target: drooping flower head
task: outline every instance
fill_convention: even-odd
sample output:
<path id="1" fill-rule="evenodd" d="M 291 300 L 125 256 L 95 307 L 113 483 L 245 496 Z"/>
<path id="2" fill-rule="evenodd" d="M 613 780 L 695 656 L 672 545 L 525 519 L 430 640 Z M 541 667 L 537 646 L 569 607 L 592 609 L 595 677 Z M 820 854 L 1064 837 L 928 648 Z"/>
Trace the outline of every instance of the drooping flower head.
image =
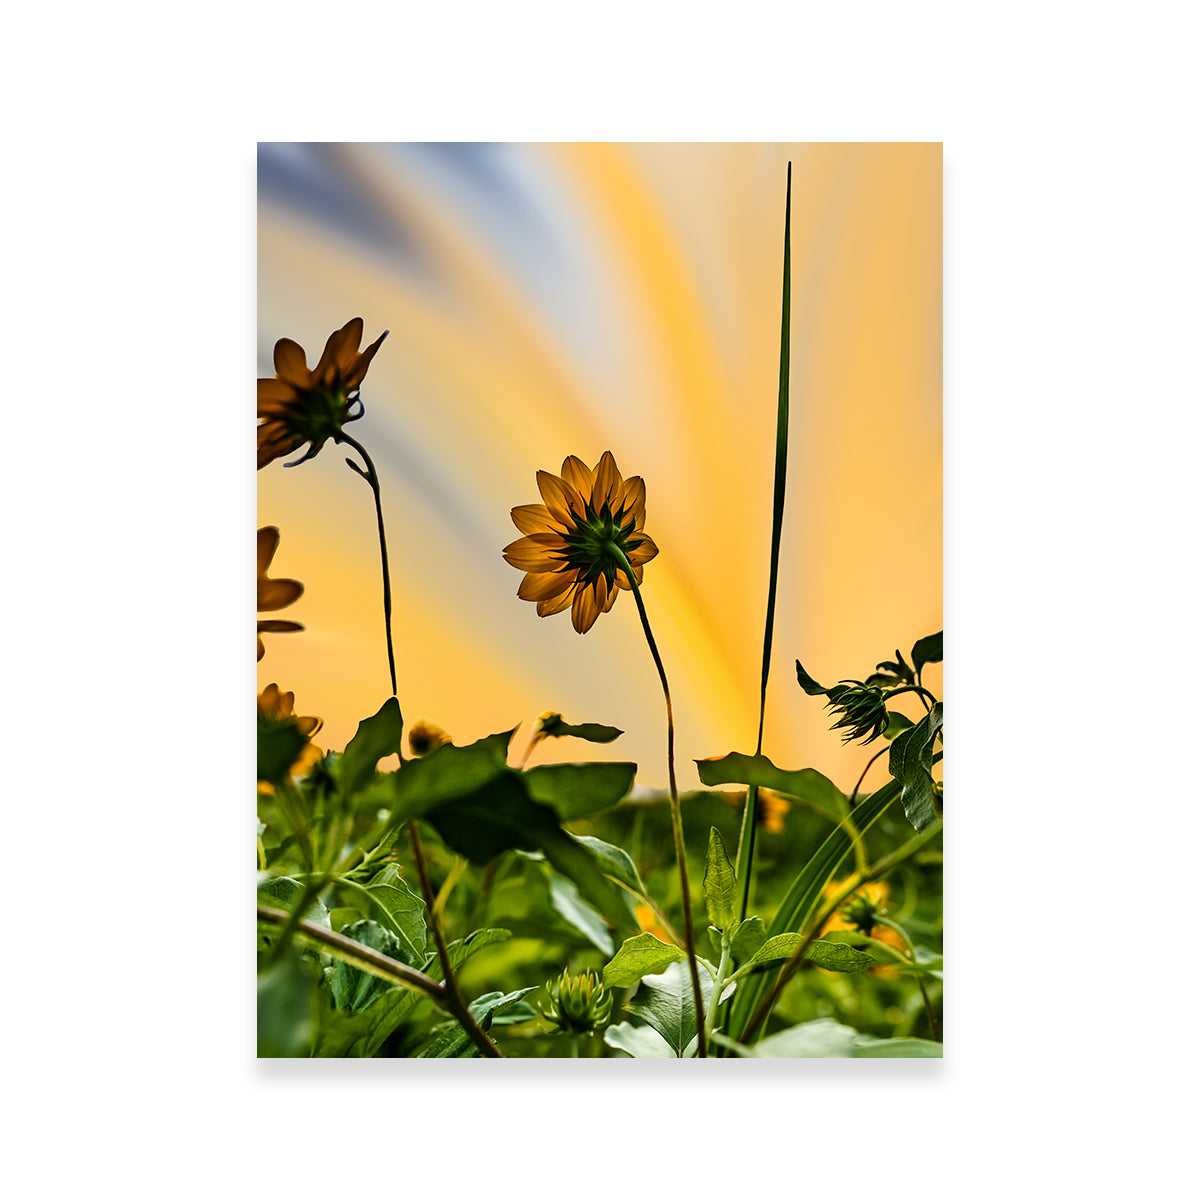
<path id="1" fill-rule="evenodd" d="M 630 589 L 623 562 L 627 561 L 640 587 L 644 564 L 656 556 L 659 549 L 645 533 L 645 483 L 638 475 L 623 481 L 611 452 L 606 451 L 592 470 L 573 454 L 564 460 L 560 477 L 540 470 L 536 478 L 544 503 L 518 506 L 512 510 L 512 521 L 525 536 L 505 548 L 502 555 L 511 565 L 527 572 L 517 592 L 519 597 L 536 603 L 538 615 L 546 616 L 571 608 L 573 627 L 581 634 L 591 628 L 600 613 L 611 609 L 619 589 Z"/>
<path id="2" fill-rule="evenodd" d="M 303 585 L 294 579 L 273 579 L 267 577 L 267 572 L 280 540 L 278 527 L 268 526 L 257 530 L 257 610 L 270 612 L 279 610 L 293 604 L 303 592 Z M 265 648 L 261 636 L 262 632 L 283 632 L 302 631 L 304 626 L 294 621 L 269 619 L 258 621 L 257 660 L 263 659 Z"/>
<path id="3" fill-rule="evenodd" d="M 310 741 L 323 725 L 322 718 L 297 715 L 294 710 L 294 693 L 281 691 L 275 683 L 270 683 L 257 697 L 257 716 L 260 727 L 274 728 L 293 727 L 303 739 L 295 756 L 284 772 L 285 778 L 306 774 L 311 767 L 323 757 L 323 750 Z"/>
<path id="4" fill-rule="evenodd" d="M 310 442 L 309 450 L 297 463 L 314 457 L 328 438 L 334 437 L 345 423 L 358 419 L 363 413 L 358 391 L 373 357 L 387 334 L 387 330 L 363 352 L 358 351 L 363 333 L 363 319 L 356 317 L 329 337 L 319 363 L 311 371 L 307 366 L 305 352 L 293 339 L 279 339 L 274 348 L 275 378 L 258 380 L 257 413 L 262 420 L 257 429 L 258 469 Z"/>

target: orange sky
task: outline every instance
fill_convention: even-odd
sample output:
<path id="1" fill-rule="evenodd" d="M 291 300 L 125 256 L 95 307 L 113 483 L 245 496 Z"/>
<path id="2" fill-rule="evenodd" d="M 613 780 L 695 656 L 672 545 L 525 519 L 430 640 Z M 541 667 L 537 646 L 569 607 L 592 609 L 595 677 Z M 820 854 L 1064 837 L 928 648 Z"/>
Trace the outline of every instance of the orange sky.
<path id="1" fill-rule="evenodd" d="M 366 144 L 260 147 L 258 375 L 272 375 L 271 348 L 279 336 L 299 340 L 313 365 L 330 331 L 362 315 L 368 341 L 390 330 L 361 390 L 366 414 L 353 428 L 379 469 L 392 564 L 399 700 L 406 719 L 432 719 L 461 743 L 522 723 L 513 746 L 518 755 L 540 710 L 621 726 L 627 733 L 610 746 L 550 742 L 531 761 L 588 757 L 637 760 L 639 785 L 666 785 L 663 696 L 628 594 L 582 638 L 565 614 L 543 619 L 515 594 L 522 575 L 503 561 L 500 549 L 517 537 L 508 510 L 539 499 L 534 475 L 574 453 L 592 465 L 609 448 L 623 473 L 646 478 L 648 530 L 661 552 L 645 571 L 644 597 L 673 690 L 679 787 L 697 786 L 693 759 L 754 748 L 769 549 L 786 166 L 792 160 L 791 436 L 788 487 L 764 752 L 782 767 L 816 766 L 848 791 L 873 750 L 843 748 L 820 704 L 796 686 L 795 658 L 823 683 L 869 674 L 877 662 L 942 626 L 942 154 L 940 144 L 595 144 L 427 147 Z M 320 744 L 337 750 L 389 694 L 373 501 L 368 487 L 328 445 L 318 458 L 292 470 L 277 461 L 258 473 L 258 524 L 277 524 L 283 536 L 271 573 L 302 580 L 306 594 L 281 616 L 304 622 L 304 633 L 269 636 L 257 679 L 295 692 L 297 711 L 325 718 Z M 925 676 L 940 695 L 940 666 Z"/>

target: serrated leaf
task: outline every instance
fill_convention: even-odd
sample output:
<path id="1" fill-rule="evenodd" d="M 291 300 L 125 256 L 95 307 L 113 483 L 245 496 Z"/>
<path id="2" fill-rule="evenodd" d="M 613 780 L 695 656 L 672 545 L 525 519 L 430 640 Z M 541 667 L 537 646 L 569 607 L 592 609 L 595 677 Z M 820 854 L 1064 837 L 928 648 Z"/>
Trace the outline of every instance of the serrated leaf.
<path id="1" fill-rule="evenodd" d="M 388 926 L 399 940 L 400 958 L 413 966 L 420 966 L 425 957 L 427 941 L 426 907 L 423 897 L 411 889 L 400 875 L 399 868 L 390 862 L 363 888 L 381 912 Z"/>
<path id="2" fill-rule="evenodd" d="M 817 939 L 811 943 L 805 953 L 805 959 L 827 970 L 849 973 L 857 973 L 876 965 L 873 956 L 861 952 L 848 945 Z M 748 967 L 755 967 L 764 963 L 791 958 L 805 937 L 793 931 L 768 938 L 744 965 Z"/>
<path id="3" fill-rule="evenodd" d="M 553 713 L 539 721 L 539 731 L 547 737 L 557 737 L 570 736 L 594 743 L 611 743 L 624 732 L 620 728 L 594 723 L 570 724 L 563 720 L 561 714 Z"/>
<path id="4" fill-rule="evenodd" d="M 902 790 L 901 797 L 906 816 L 919 833 L 938 818 L 931 770 L 933 741 L 942 724 L 942 703 L 935 703 L 930 712 L 910 729 L 900 734 L 893 740 L 889 749 L 889 773 L 900 783 Z"/>
<path id="5" fill-rule="evenodd" d="M 552 906 L 567 922 L 580 932 L 605 955 L 611 955 L 613 951 L 613 940 L 608 925 L 596 911 L 584 902 L 577 887 L 569 879 L 554 871 L 546 869 Z"/>
<path id="6" fill-rule="evenodd" d="M 605 1044 L 634 1058 L 672 1058 L 676 1056 L 670 1045 L 655 1029 L 649 1026 L 635 1026 L 627 1021 L 616 1025 L 611 1025 L 605 1030 L 604 1039 Z"/>
<path id="7" fill-rule="evenodd" d="M 385 987 L 364 1009 L 354 1012 L 342 1011 L 327 1005 L 321 1015 L 313 1056 L 320 1058 L 340 1058 L 344 1057 L 373 1058 L 384 1042 L 395 1030 L 420 1004 L 431 1005 L 432 1001 L 407 987 Z"/>
<path id="8" fill-rule="evenodd" d="M 386 701 L 375 715 L 360 722 L 356 732 L 347 745 L 338 763 L 338 785 L 344 797 L 352 797 L 373 779 L 379 760 L 389 755 L 399 753 L 402 747 L 403 721 L 397 699 L 393 696 Z"/>
<path id="9" fill-rule="evenodd" d="M 326 972 L 326 978 L 338 1009 L 354 1012 L 364 1009 L 380 994 L 394 985 L 338 959 Z M 343 936 L 388 956 L 403 961 L 399 939 L 375 920 L 360 920 L 340 930 Z"/>
<path id="10" fill-rule="evenodd" d="M 638 765 L 631 762 L 554 763 L 530 768 L 522 774 L 531 799 L 552 808 L 561 820 L 566 821 L 593 815 L 613 807 L 630 792 Z"/>
<path id="11" fill-rule="evenodd" d="M 752 916 L 741 923 L 731 939 L 730 948 L 734 961 L 738 966 L 745 965 L 765 942 L 767 936 L 761 917 Z"/>
<path id="12" fill-rule="evenodd" d="M 803 690 L 810 696 L 816 696 L 825 695 L 828 690 L 814 680 L 804 669 L 797 659 L 796 666 L 798 681 Z"/>
<path id="13" fill-rule="evenodd" d="M 711 924 L 722 931 L 729 929 L 735 922 L 735 907 L 738 897 L 736 876 L 727 855 L 721 836 L 715 827 L 710 827 L 710 831 L 703 882 L 703 888 L 706 910 Z"/>
<path id="14" fill-rule="evenodd" d="M 912 647 L 913 670 L 918 674 L 926 663 L 943 662 L 943 630 L 920 639 Z"/>
<path id="15" fill-rule="evenodd" d="M 305 890 L 304 885 L 298 881 L 286 876 L 278 876 L 259 882 L 256 889 L 258 898 L 265 906 L 278 908 L 290 914 Z M 329 911 L 320 897 L 314 897 L 301 915 L 303 919 L 331 930 Z"/>
<path id="16" fill-rule="evenodd" d="M 696 1012 L 689 969 L 681 962 L 670 964 L 662 973 L 645 976 L 633 1000 L 626 1006 L 631 1015 L 639 1017 L 661 1034 L 677 1057 L 684 1057 L 688 1046 L 696 1036 Z M 699 973 L 703 1003 L 706 1010 L 711 999 L 712 981 L 705 970 Z"/>
<path id="17" fill-rule="evenodd" d="M 641 981 L 645 976 L 659 973 L 667 966 L 682 959 L 682 952 L 676 947 L 662 942 L 652 934 L 644 932 L 623 942 L 616 954 L 603 970 L 602 977 L 605 985 L 611 987 L 629 987 Z"/>
<path id="18" fill-rule="evenodd" d="M 723 756 L 696 760 L 697 770 L 701 781 L 710 786 L 729 783 L 735 783 L 773 790 L 788 796 L 800 798 L 827 815 L 835 821 L 841 821 L 844 810 L 839 801 L 845 802 L 845 797 L 831 780 L 814 769 L 786 770 L 779 768 L 765 755 L 747 755 L 734 752 Z"/>

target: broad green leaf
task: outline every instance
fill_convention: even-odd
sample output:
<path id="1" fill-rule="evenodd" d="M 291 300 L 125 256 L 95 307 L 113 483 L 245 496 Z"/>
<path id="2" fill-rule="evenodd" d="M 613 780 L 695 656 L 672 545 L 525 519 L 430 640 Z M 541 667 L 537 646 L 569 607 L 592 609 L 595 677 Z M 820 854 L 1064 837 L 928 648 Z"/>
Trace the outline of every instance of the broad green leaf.
<path id="1" fill-rule="evenodd" d="M 732 938 L 730 948 L 735 963 L 740 966 L 748 962 L 766 941 L 766 933 L 761 917 L 754 916 L 742 921 Z"/>
<path id="2" fill-rule="evenodd" d="M 257 724 L 257 780 L 276 785 L 283 780 L 308 740 L 295 725 L 264 721 L 260 718 Z"/>
<path id="3" fill-rule="evenodd" d="M 338 763 L 338 783 L 344 797 L 352 797 L 373 779 L 379 760 L 392 754 L 398 754 L 402 748 L 403 720 L 397 699 L 393 696 L 386 701 L 375 715 L 360 722 L 356 732 L 347 745 Z"/>
<path id="4" fill-rule="evenodd" d="M 342 1011 L 329 1005 L 321 1012 L 313 1058 L 341 1058 L 346 1057 L 373 1058 L 384 1042 L 421 1003 L 429 1007 L 433 1001 L 410 989 L 384 985 L 383 990 L 363 1009 L 353 1012 Z"/>
<path id="5" fill-rule="evenodd" d="M 443 745 L 425 757 L 405 761 L 401 769 L 392 775 L 393 787 L 391 802 L 394 821 L 420 815 L 437 805 L 474 793 L 507 771 L 507 750 L 515 729 L 491 735 L 466 746 Z"/>
<path id="6" fill-rule="evenodd" d="M 670 964 L 681 960 L 682 952 L 676 947 L 662 942 L 652 934 L 644 932 L 623 942 L 617 953 L 603 969 L 603 983 L 610 987 L 627 987 L 636 984 L 647 975 L 657 974 Z"/>
<path id="7" fill-rule="evenodd" d="M 831 1018 L 819 1018 L 782 1031 L 762 1040 L 749 1053 L 753 1057 L 790 1058 L 850 1058 L 855 1056 L 855 1040 L 858 1035 L 855 1029 L 840 1024 Z"/>
<path id="8" fill-rule="evenodd" d="M 532 800 L 552 808 L 563 822 L 595 814 L 615 806 L 631 790 L 637 766 L 634 762 L 593 762 L 556 764 L 533 767 L 523 773 L 525 785 Z"/>
<path id="9" fill-rule="evenodd" d="M 943 630 L 923 638 L 914 643 L 911 654 L 914 669 L 918 674 L 926 663 L 943 662 Z"/>
<path id="10" fill-rule="evenodd" d="M 831 780 L 814 769 L 784 770 L 776 767 L 766 755 L 750 756 L 734 752 L 721 757 L 697 760 L 697 770 L 702 782 L 711 786 L 728 783 L 735 783 L 764 788 L 802 799 L 836 821 L 842 820 L 845 797 Z"/>
<path id="11" fill-rule="evenodd" d="M 720 835 L 716 827 L 710 827 L 710 831 L 703 882 L 703 889 L 707 914 L 712 925 L 722 931 L 729 930 L 735 922 L 735 907 L 738 901 L 737 880 Z"/>
<path id="12" fill-rule="evenodd" d="M 906 1037 L 887 1039 L 859 1035 L 855 1040 L 854 1058 L 935 1058 L 939 1059 L 943 1057 L 943 1046 L 939 1043 L 923 1039 Z"/>
<path id="13" fill-rule="evenodd" d="M 812 942 L 806 951 L 805 958 L 818 966 L 828 970 L 850 973 L 857 973 L 876 965 L 875 959 L 870 955 L 861 952 L 848 945 L 817 939 Z M 793 932 L 777 935 L 766 940 L 748 961 L 745 967 L 754 967 L 764 963 L 790 958 L 804 939 L 804 935 Z"/>
<path id="14" fill-rule="evenodd" d="M 305 889 L 303 884 L 296 880 L 286 876 L 278 876 L 258 882 L 257 889 L 258 900 L 265 906 L 277 908 L 290 914 L 299 900 Z M 319 897 L 313 897 L 302 915 L 303 919 L 331 930 L 329 910 Z"/>
<path id="15" fill-rule="evenodd" d="M 797 659 L 796 666 L 798 681 L 803 690 L 810 696 L 825 695 L 828 689 L 816 682 L 804 669 Z"/>
<path id="16" fill-rule="evenodd" d="M 567 922 L 580 932 L 605 955 L 612 955 L 613 941 L 608 925 L 596 911 L 584 902 L 577 887 L 570 880 L 554 871 L 546 869 L 552 906 Z"/>
<path id="17" fill-rule="evenodd" d="M 456 1024 L 444 1030 L 428 1045 L 420 1051 L 417 1057 L 434 1058 L 458 1058 L 479 1057 L 479 1051 L 462 1027 Z M 515 1005 L 523 997 L 538 988 L 530 986 L 508 994 L 493 992 L 480 997 L 467 1007 L 485 1033 L 489 1030 L 496 1016 Z"/>
<path id="18" fill-rule="evenodd" d="M 553 737 L 570 736 L 594 743 L 610 743 L 624 732 L 616 727 L 593 723 L 573 724 L 567 723 L 559 713 L 549 713 L 539 721 L 539 731 L 546 736 Z"/>
<path id="19" fill-rule="evenodd" d="M 649 1026 L 635 1026 L 627 1021 L 616 1025 L 611 1025 L 605 1030 L 604 1039 L 605 1044 L 634 1058 L 672 1058 L 676 1056 L 670 1045 L 655 1029 Z"/>
<path id="20" fill-rule="evenodd" d="M 381 993 L 394 985 L 338 959 L 326 972 L 326 978 L 338 1009 L 350 1011 L 358 1011 L 365 1008 Z M 361 944 L 403 962 L 399 939 L 380 924 L 372 920 L 360 920 L 341 930 L 343 935 Z"/>
<path id="21" fill-rule="evenodd" d="M 690 972 L 686 964 L 677 962 L 667 967 L 662 973 L 645 976 L 634 998 L 626 1007 L 630 1014 L 643 1020 L 661 1034 L 677 1057 L 684 1057 L 687 1047 L 696 1035 L 696 1015 Z M 703 1004 L 706 1010 L 711 998 L 712 981 L 702 969 L 699 974 Z"/>
<path id="22" fill-rule="evenodd" d="M 590 835 L 571 835 L 573 839 L 592 853 L 599 862 L 601 870 L 638 894 L 644 896 L 648 893 L 629 854 L 622 848 L 602 841 Z"/>
<path id="23" fill-rule="evenodd" d="M 452 969 L 456 971 L 471 957 L 477 952 L 490 945 L 505 941 L 512 937 L 511 931 L 498 928 L 487 928 L 474 931 L 463 938 L 450 942 L 447 947 Z M 431 978 L 440 981 L 442 977 L 441 965 L 436 953 L 431 951 L 427 956 L 425 964 L 421 969 Z"/>
<path id="24" fill-rule="evenodd" d="M 939 702 L 935 704 L 930 712 L 910 729 L 902 733 L 892 741 L 889 751 L 889 772 L 902 786 L 902 801 L 906 816 L 919 833 L 930 825 L 938 818 L 931 770 L 934 739 L 942 724 L 943 705 Z"/>
<path id="25" fill-rule="evenodd" d="M 901 733 L 913 727 L 914 722 L 902 713 L 888 710 L 888 723 L 883 732 L 885 739 L 891 740 L 895 738 Z"/>
<path id="26" fill-rule="evenodd" d="M 260 973 L 257 978 L 257 1058 L 307 1057 L 316 1030 L 315 1007 L 317 981 L 308 965 L 295 952 L 289 952 L 278 962 Z"/>
<path id="27" fill-rule="evenodd" d="M 400 940 L 400 960 L 418 967 L 424 961 L 428 937 L 424 898 L 411 889 L 400 875 L 399 868 L 393 863 L 388 863 L 363 889 L 378 907 L 388 925 Z"/>

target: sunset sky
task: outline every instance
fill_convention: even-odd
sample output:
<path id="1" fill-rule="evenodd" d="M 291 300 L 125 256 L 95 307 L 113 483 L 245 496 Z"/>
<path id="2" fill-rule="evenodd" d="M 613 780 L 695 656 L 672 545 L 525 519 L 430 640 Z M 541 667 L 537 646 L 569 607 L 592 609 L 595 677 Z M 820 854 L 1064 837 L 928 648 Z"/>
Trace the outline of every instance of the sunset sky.
<path id="1" fill-rule="evenodd" d="M 795 659 L 824 684 L 868 675 L 878 662 L 942 627 L 942 153 L 941 144 L 259 144 L 258 376 L 273 376 L 272 347 L 280 336 L 299 341 L 314 366 L 328 335 L 356 315 L 365 319 L 364 344 L 389 331 L 361 390 L 366 415 L 351 428 L 379 468 L 391 559 L 399 700 L 406 720 L 429 719 L 462 743 L 517 725 L 515 760 L 541 710 L 622 727 L 626 734 L 607 747 L 562 740 L 539 748 L 531 762 L 589 757 L 637 760 L 639 785 L 666 786 L 665 717 L 657 677 L 629 594 L 581 637 L 566 613 L 543 619 L 515 593 L 522 577 L 500 553 L 517 536 L 509 509 L 540 500 L 534 476 L 574 453 L 592 466 L 607 448 L 624 474 L 645 477 L 648 531 L 661 552 L 646 568 L 643 595 L 673 690 L 680 789 L 698 786 L 692 759 L 754 749 L 769 557 L 786 171 L 792 161 L 791 447 L 764 752 L 784 768 L 817 767 L 848 792 L 875 747 L 844 749 L 820 703 L 797 687 Z M 303 581 L 304 596 L 278 616 L 303 622 L 304 632 L 268 635 L 256 681 L 295 692 L 297 712 L 324 717 L 318 744 L 338 750 L 389 695 L 373 496 L 329 444 L 316 459 L 290 470 L 279 460 L 258 472 L 258 525 L 278 525 L 282 536 L 270 574 Z M 940 665 L 925 678 L 941 694 Z"/>

